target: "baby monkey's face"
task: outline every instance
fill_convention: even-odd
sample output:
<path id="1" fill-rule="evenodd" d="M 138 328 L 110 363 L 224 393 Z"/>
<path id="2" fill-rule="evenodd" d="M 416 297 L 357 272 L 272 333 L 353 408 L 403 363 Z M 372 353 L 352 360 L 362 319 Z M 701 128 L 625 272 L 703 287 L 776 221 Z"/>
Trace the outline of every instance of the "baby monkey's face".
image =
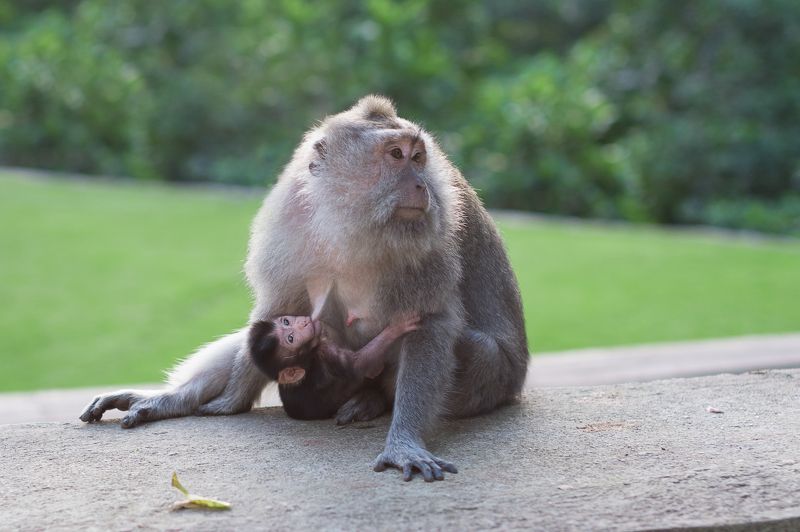
<path id="1" fill-rule="evenodd" d="M 309 343 L 317 341 L 321 327 L 307 316 L 280 316 L 274 320 L 275 328 L 275 332 L 282 352 L 288 355 L 292 355 L 308 344 L 308 348 L 314 345 Z"/>

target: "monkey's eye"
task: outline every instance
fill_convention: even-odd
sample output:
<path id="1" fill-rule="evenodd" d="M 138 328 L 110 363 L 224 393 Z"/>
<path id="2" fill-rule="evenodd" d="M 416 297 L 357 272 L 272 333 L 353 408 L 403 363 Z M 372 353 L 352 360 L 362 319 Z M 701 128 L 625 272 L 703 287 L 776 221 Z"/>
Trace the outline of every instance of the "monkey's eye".
<path id="1" fill-rule="evenodd" d="M 403 154 L 401 149 L 399 148 L 394 148 L 390 151 L 390 155 L 394 158 L 399 160 L 403 158 Z"/>
<path id="2" fill-rule="evenodd" d="M 284 326 L 288 326 L 289 324 L 289 322 L 287 318 L 284 318 L 283 320 L 283 324 Z"/>
<path id="3" fill-rule="evenodd" d="M 417 152 L 412 158 L 413 161 L 416 162 L 420 162 L 422 158 L 422 152 Z"/>
<path id="4" fill-rule="evenodd" d="M 287 340 L 291 345 L 293 342 L 294 338 L 293 334 L 289 334 L 287 338 Z"/>

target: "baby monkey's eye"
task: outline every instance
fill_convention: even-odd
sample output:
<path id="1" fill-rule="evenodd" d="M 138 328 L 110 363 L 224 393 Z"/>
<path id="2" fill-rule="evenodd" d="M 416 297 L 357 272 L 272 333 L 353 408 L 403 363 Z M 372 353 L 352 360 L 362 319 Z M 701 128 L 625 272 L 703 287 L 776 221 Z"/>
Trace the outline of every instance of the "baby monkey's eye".
<path id="1" fill-rule="evenodd" d="M 284 318 L 283 321 L 283 325 L 288 326 L 289 324 L 289 322 L 287 318 Z"/>
<path id="2" fill-rule="evenodd" d="M 413 161 L 416 162 L 420 162 L 422 158 L 422 154 L 421 152 L 417 152 L 412 158 Z"/>
<path id="3" fill-rule="evenodd" d="M 399 148 L 394 148 L 390 151 L 390 155 L 394 158 L 399 160 L 403 158 L 403 154 L 401 149 Z"/>
<path id="4" fill-rule="evenodd" d="M 290 334 L 289 336 L 288 334 L 287 340 L 290 344 L 293 343 L 294 338 L 292 334 Z"/>

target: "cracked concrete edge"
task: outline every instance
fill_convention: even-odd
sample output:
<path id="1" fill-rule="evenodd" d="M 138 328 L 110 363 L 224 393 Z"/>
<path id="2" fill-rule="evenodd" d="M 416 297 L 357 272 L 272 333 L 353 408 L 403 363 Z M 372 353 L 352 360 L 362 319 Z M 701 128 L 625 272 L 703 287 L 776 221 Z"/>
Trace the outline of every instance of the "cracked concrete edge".
<path id="1" fill-rule="evenodd" d="M 605 348 L 597 348 L 538 354 L 532 356 L 526 388 L 593 385 L 651 381 L 679 377 L 689 377 L 727 373 L 739 373 L 760 369 L 782 369 L 800 367 L 800 333 L 772 335 L 758 335 L 723 339 Z M 6 393 L 0 394 L 0 424 L 35 422 L 57 422 L 74 421 L 93 396 L 123 388 L 159 389 L 163 384 L 145 384 L 133 386 L 116 386 Z M 275 386 L 268 386 L 257 406 L 280 406 L 280 401 Z"/>

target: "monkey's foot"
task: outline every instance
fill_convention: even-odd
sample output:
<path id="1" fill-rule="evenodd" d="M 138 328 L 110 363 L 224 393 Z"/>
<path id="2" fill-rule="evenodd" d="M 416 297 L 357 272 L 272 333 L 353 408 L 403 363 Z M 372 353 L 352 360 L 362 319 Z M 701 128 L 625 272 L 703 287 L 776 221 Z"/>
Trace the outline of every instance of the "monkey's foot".
<path id="1" fill-rule="evenodd" d="M 128 411 L 133 405 L 144 400 L 145 396 L 140 393 L 129 390 L 124 390 L 96 396 L 83 411 L 79 418 L 82 421 L 90 423 L 100 421 L 104 413 L 109 410 L 117 409 L 123 411 Z"/>
<path id="2" fill-rule="evenodd" d="M 414 471 L 419 471 L 426 482 L 444 479 L 444 472 L 457 473 L 457 468 L 453 464 L 440 459 L 430 453 L 420 445 L 407 443 L 387 443 L 386 448 L 377 458 L 374 464 L 374 471 L 381 472 L 390 467 L 403 471 L 403 481 L 411 481 Z"/>
<path id="3" fill-rule="evenodd" d="M 386 399 L 380 391 L 372 389 L 365 389 L 360 391 L 343 405 L 339 409 L 336 414 L 336 421 L 338 425 L 343 425 L 355 422 L 369 421 L 378 417 L 385 413 L 387 409 Z"/>
<path id="4" fill-rule="evenodd" d="M 172 417 L 177 417 L 184 414 L 170 410 L 167 404 L 168 400 L 162 394 L 136 402 L 131 406 L 127 414 L 121 421 L 121 427 L 127 429 L 140 425 L 146 422 L 155 421 Z"/>

